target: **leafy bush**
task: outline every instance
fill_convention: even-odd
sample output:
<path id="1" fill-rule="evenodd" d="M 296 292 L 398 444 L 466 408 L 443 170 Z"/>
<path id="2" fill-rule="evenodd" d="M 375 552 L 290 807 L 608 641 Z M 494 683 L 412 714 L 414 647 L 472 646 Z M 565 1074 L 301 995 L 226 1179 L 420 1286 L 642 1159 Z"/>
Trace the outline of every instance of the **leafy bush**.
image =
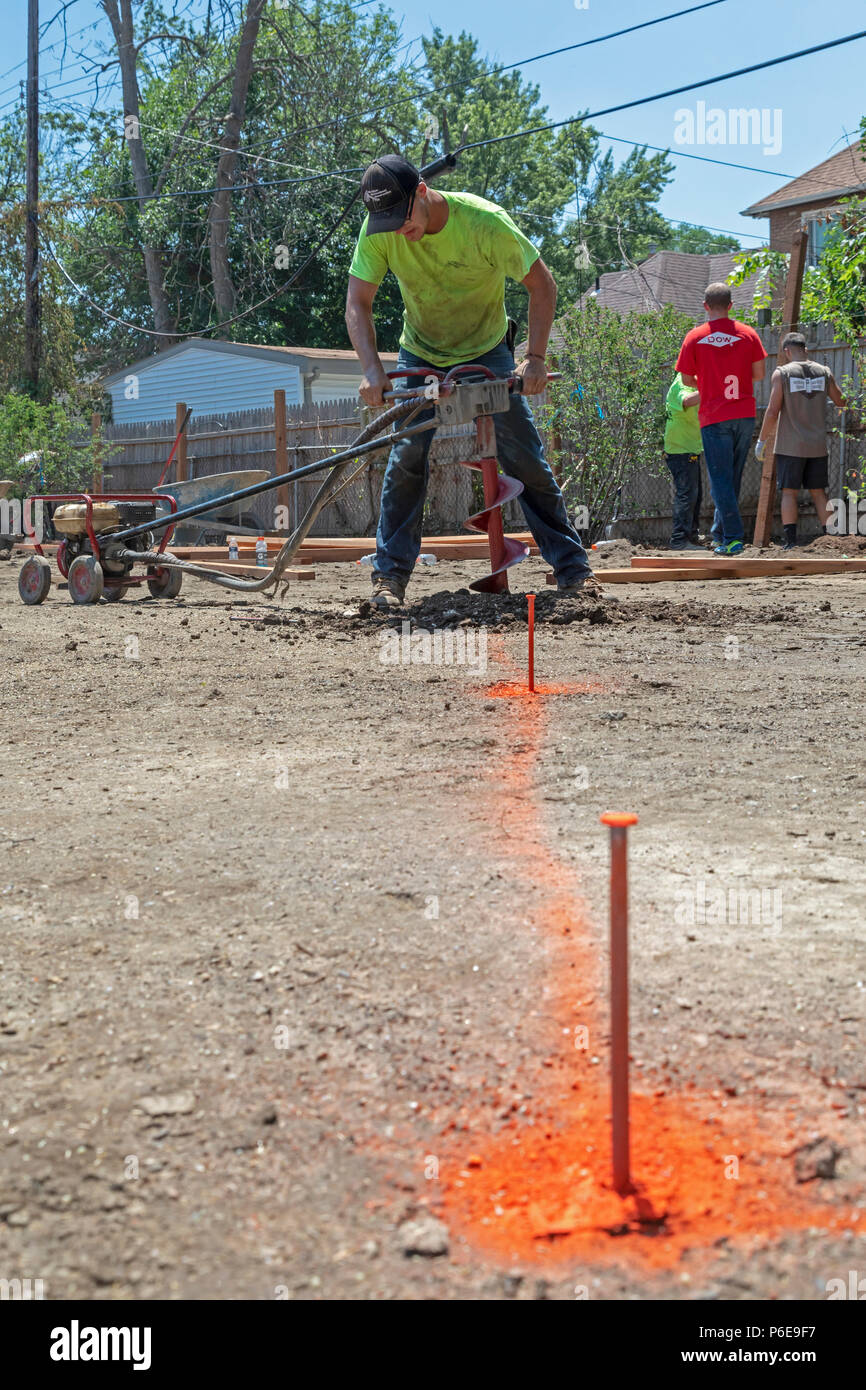
<path id="1" fill-rule="evenodd" d="M 619 490 L 645 476 L 664 472 L 662 452 L 666 398 L 683 336 L 695 325 L 692 319 L 668 305 L 659 313 L 632 313 L 622 316 L 591 301 L 585 309 L 572 309 L 557 322 L 563 342 L 554 349 L 563 380 L 552 384 L 539 414 L 552 442 L 550 452 L 570 509 L 584 505 L 589 513 L 588 540 L 597 540 L 613 517 Z"/>
<path id="2" fill-rule="evenodd" d="M 40 404 L 28 396 L 16 393 L 9 393 L 0 399 L 0 479 L 11 480 L 15 483 L 9 495 L 22 497 L 30 493 L 78 490 L 89 485 L 92 479 L 95 450 L 89 434 L 89 424 L 59 402 Z M 75 440 L 87 439 L 85 447 L 75 447 Z"/>

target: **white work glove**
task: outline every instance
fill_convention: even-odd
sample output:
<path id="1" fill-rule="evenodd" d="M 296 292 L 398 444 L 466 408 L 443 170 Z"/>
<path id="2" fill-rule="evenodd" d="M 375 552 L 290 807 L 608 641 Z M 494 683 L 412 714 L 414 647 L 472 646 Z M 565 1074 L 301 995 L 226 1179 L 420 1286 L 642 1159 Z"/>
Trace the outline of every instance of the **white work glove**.
<path id="1" fill-rule="evenodd" d="M 755 446 L 755 457 L 759 462 L 763 460 L 766 448 L 766 441 L 759 439 Z"/>

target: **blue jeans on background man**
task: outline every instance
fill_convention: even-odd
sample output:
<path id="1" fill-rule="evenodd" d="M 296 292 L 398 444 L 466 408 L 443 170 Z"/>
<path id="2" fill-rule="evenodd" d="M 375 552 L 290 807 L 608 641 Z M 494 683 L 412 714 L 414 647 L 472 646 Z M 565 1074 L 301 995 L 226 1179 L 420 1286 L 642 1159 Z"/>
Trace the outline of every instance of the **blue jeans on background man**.
<path id="1" fill-rule="evenodd" d="M 553 568 L 559 586 L 569 585 L 592 572 L 578 534 L 568 518 L 562 494 L 544 456 L 543 445 L 524 396 L 514 392 L 509 411 L 493 416 L 500 470 L 524 484 L 519 500 L 528 526 L 545 560 Z M 428 457 L 435 430 L 430 430 L 393 445 L 383 481 L 374 571 L 408 581 L 420 552 L 424 503 L 429 473 Z M 476 359 L 501 379 L 514 373 L 514 357 L 504 342 Z M 401 347 L 397 367 L 420 367 L 441 371 Z M 432 410 L 422 412 L 412 421 L 414 425 L 432 417 Z M 421 378 L 413 378 L 409 384 L 420 384 Z"/>
<path id="2" fill-rule="evenodd" d="M 745 465 L 754 431 L 755 416 L 720 422 L 702 427 L 701 432 L 705 461 L 715 508 L 712 537 L 715 544 L 727 544 L 744 539 L 744 528 L 739 509 L 739 495 Z"/>
<path id="3" fill-rule="evenodd" d="M 665 460 L 671 473 L 674 486 L 671 544 L 671 549 L 683 549 L 691 541 L 696 541 L 699 529 L 699 516 L 702 503 L 702 484 L 700 468 L 700 454 L 665 454 Z"/>

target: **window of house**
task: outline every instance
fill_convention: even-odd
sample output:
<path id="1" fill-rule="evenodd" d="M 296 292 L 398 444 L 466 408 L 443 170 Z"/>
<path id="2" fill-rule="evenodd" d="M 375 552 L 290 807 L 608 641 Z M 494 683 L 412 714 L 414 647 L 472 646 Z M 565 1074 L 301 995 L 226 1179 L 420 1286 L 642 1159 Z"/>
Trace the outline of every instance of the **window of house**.
<path id="1" fill-rule="evenodd" d="M 838 214 L 826 214 L 822 216 L 808 219 L 805 224 L 808 231 L 807 265 L 812 266 L 817 266 L 824 249 L 830 229 L 838 220 Z"/>

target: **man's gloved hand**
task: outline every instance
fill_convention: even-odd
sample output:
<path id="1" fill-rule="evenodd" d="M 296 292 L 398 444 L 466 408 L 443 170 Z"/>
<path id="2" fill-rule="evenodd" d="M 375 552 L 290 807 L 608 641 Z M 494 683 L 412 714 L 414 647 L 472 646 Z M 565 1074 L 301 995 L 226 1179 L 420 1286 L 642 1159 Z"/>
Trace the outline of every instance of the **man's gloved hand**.
<path id="1" fill-rule="evenodd" d="M 383 403 L 383 396 L 384 392 L 392 389 L 392 383 L 380 364 L 378 372 L 372 371 L 362 377 L 359 387 L 359 393 L 365 404 L 371 407 L 381 407 Z"/>
<path id="2" fill-rule="evenodd" d="M 515 374 L 523 379 L 523 388 L 524 394 L 529 395 L 539 394 L 545 390 L 547 385 L 547 371 L 546 364 L 539 358 L 534 356 L 525 358 L 515 370 Z"/>
<path id="3" fill-rule="evenodd" d="M 755 457 L 760 462 L 762 461 L 766 450 L 766 440 L 761 440 L 759 439 L 755 446 Z"/>

